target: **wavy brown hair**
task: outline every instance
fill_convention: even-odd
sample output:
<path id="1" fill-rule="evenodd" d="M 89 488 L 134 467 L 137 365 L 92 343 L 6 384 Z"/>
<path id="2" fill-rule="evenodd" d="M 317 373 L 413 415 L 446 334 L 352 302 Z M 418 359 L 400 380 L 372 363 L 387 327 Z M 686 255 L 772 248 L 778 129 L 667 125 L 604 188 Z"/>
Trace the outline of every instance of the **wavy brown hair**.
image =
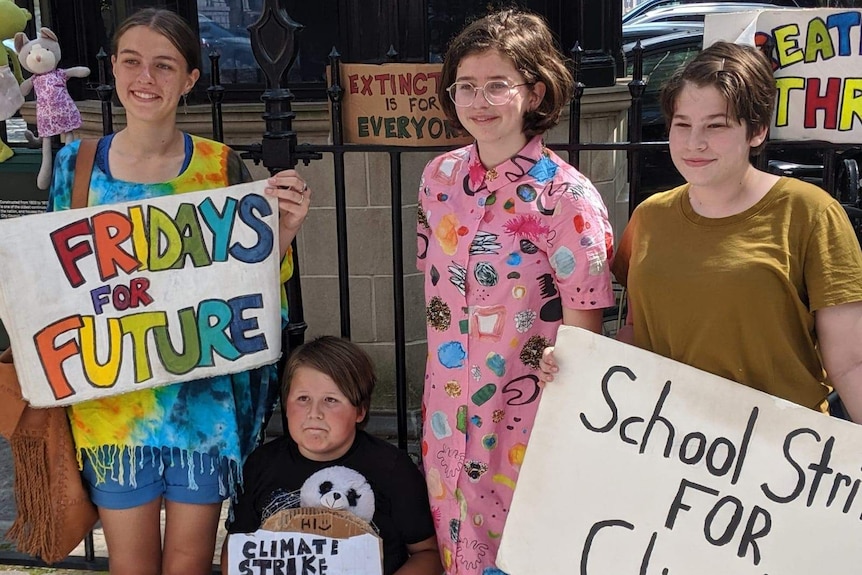
<path id="1" fill-rule="evenodd" d="M 523 11 L 508 9 L 488 15 L 469 24 L 450 42 L 444 60 L 442 75 L 437 96 L 453 129 L 465 133 L 464 127 L 458 120 L 455 107 L 446 90 L 456 80 L 458 67 L 463 58 L 491 50 L 495 50 L 512 61 L 529 85 L 542 81 L 546 87 L 546 93 L 540 105 L 534 110 L 526 112 L 524 116 L 524 133 L 528 138 L 545 132 L 558 123 L 563 107 L 569 104 L 573 94 L 573 78 L 546 22 L 538 15 Z"/>
<path id="2" fill-rule="evenodd" d="M 716 88 L 726 101 L 728 118 L 746 125 L 748 138 L 770 125 L 776 100 L 777 88 L 770 63 L 761 51 L 756 48 L 720 41 L 704 49 L 682 69 L 677 71 L 663 86 L 660 96 L 660 103 L 667 126 L 671 124 L 679 95 L 688 83 L 700 88 L 711 86 Z M 765 138 L 760 145 L 752 148 L 751 155 L 758 155 L 766 144 Z"/>

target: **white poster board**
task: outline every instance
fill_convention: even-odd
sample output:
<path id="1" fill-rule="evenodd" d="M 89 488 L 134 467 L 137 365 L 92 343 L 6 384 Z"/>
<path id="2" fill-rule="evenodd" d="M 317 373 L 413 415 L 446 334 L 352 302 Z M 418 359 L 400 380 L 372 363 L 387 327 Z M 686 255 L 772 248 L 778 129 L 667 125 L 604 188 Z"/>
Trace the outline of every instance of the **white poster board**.
<path id="1" fill-rule="evenodd" d="M 757 12 L 711 14 L 705 19 L 704 47 L 721 40 L 762 47 L 770 44 L 775 47 L 770 51 L 778 92 L 776 111 L 769 138 L 779 140 L 823 140 L 838 143 L 862 143 L 862 51 L 860 45 L 862 26 L 862 10 L 858 9 L 822 9 L 768 10 Z"/>
<path id="2" fill-rule="evenodd" d="M 545 387 L 501 542 L 497 565 L 511 575 L 578 573 L 592 575 L 652 574 L 743 575 L 810 575 L 818 573 L 857 573 L 862 565 L 862 493 L 862 429 L 640 349 L 580 329 L 562 326 L 554 350 L 561 372 Z"/>
<path id="3" fill-rule="evenodd" d="M 232 575 L 316 574 L 339 575 L 381 575 L 380 539 L 370 533 L 366 533 L 345 538 L 334 538 L 306 533 L 259 530 L 248 534 L 231 534 L 228 540 L 228 557 L 227 574 Z"/>
<path id="4" fill-rule="evenodd" d="M 138 389 L 246 370 L 277 361 L 281 350 L 280 303 L 277 202 L 264 194 L 265 181 L 155 199 L 28 216 L 0 221 L 0 317 L 8 331 L 23 395 L 35 407 L 63 405 Z"/>

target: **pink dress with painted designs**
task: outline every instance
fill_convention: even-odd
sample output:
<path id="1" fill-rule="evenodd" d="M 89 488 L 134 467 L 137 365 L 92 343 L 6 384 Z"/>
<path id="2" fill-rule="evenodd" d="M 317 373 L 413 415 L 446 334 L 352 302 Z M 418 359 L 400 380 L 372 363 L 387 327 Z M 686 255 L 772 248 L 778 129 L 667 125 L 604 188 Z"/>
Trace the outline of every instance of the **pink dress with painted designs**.
<path id="1" fill-rule="evenodd" d="M 493 564 L 541 393 L 538 384 L 538 364 L 543 348 L 553 343 L 564 306 L 576 309 L 606 308 L 614 303 L 609 267 L 613 238 L 604 203 L 590 181 L 545 147 L 538 135 L 517 155 L 489 172 L 479 162 L 474 145 L 439 156 L 426 166 L 420 183 L 418 225 L 418 266 L 425 274 L 428 351 L 423 400 L 423 458 L 438 540 L 447 574 L 474 574 Z"/>

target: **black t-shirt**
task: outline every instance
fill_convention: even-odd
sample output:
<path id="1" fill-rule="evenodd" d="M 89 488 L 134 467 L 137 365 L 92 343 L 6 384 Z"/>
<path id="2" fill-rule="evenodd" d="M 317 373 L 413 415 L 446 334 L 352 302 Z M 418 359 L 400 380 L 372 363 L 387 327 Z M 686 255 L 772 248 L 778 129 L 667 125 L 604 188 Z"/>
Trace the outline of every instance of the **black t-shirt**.
<path id="1" fill-rule="evenodd" d="M 228 533 L 246 533 L 256 531 L 260 526 L 267 510 L 278 504 L 279 508 L 299 507 L 299 492 L 307 479 L 319 470 L 334 466 L 342 466 L 353 470 L 365 477 L 373 492 L 375 507 L 373 522 L 383 542 L 384 574 L 391 575 L 408 560 L 406 545 L 420 542 L 434 535 L 434 528 L 424 478 L 408 455 L 396 447 L 360 430 L 348 452 L 339 459 L 324 462 L 312 461 L 301 455 L 295 442 L 287 435 L 261 446 L 250 455 L 243 469 L 243 488 L 234 507 L 234 516 L 227 526 Z"/>

